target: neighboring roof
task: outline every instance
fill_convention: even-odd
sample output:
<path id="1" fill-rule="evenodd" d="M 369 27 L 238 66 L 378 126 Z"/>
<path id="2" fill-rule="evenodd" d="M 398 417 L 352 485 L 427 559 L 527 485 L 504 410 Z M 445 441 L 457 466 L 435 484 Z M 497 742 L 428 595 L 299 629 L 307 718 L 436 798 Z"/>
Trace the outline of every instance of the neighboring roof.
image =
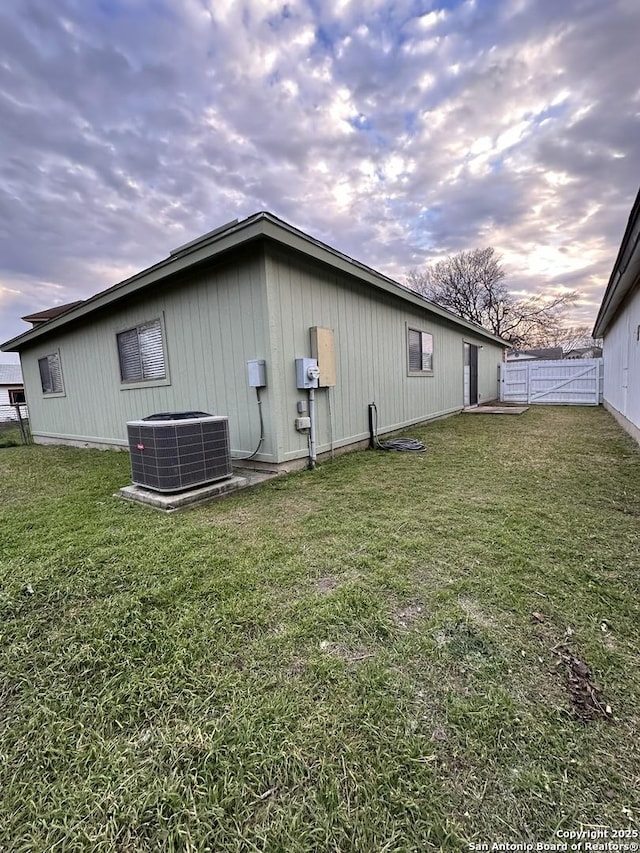
<path id="1" fill-rule="evenodd" d="M 600 308 L 592 334 L 594 338 L 601 338 L 614 319 L 625 298 L 640 283 L 640 252 L 638 248 L 640 233 L 640 190 L 634 202 L 622 241 Z"/>
<path id="2" fill-rule="evenodd" d="M 36 324 L 41 324 L 57 317 L 83 303 L 83 300 L 78 300 L 73 302 L 53 307 L 28 315 L 21 317 L 22 320 Z"/>
<path id="3" fill-rule="evenodd" d="M 233 222 L 171 252 L 169 257 L 116 285 L 93 296 L 63 314 L 4 343 L 1 348 L 6 351 L 16 351 L 38 339 L 59 330 L 67 324 L 81 319 L 164 279 L 219 256 L 230 250 L 262 238 L 278 243 L 356 277 L 362 281 L 444 318 L 469 331 L 504 346 L 508 345 L 502 339 L 434 304 L 410 289 L 302 232 L 270 213 L 262 211 L 239 222 Z"/>
<path id="4" fill-rule="evenodd" d="M 22 385 L 23 381 L 21 367 L 19 364 L 0 364 L 0 385 Z"/>
<path id="5" fill-rule="evenodd" d="M 552 360 L 563 359 L 563 351 L 562 347 L 550 347 L 548 348 L 542 348 L 522 350 L 513 349 L 507 356 L 522 357 L 523 359 Z"/>
<path id="6" fill-rule="evenodd" d="M 567 359 L 598 358 L 602 356 L 602 348 L 593 344 L 592 346 L 577 348 L 566 353 L 564 357 Z"/>

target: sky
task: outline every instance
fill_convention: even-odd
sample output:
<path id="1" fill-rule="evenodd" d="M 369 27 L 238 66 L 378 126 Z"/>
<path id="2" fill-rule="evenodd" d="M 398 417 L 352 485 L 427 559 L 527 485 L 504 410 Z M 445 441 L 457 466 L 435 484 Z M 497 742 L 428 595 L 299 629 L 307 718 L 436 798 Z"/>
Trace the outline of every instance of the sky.
<path id="1" fill-rule="evenodd" d="M 291 0 L 2 0 L 0 7 L 0 342 L 29 329 L 20 316 L 89 296 L 166 257 L 170 250 L 232 219 L 267 210 L 352 257 L 402 282 L 408 272 L 460 251 L 491 245 L 502 258 L 509 289 L 524 294 L 577 291 L 580 297 L 567 321 L 592 326 L 640 182 L 640 80 L 638 73 L 639 0 Z"/>

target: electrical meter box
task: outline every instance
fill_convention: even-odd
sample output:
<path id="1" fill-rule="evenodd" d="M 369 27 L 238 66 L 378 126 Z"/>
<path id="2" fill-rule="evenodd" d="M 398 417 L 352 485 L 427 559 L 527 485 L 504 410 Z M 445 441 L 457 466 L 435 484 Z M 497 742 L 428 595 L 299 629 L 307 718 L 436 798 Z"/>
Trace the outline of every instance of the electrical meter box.
<path id="1" fill-rule="evenodd" d="M 296 384 L 298 389 L 313 389 L 318 388 L 318 382 L 319 372 L 316 358 L 299 358 L 295 360 L 296 368 Z"/>
<path id="2" fill-rule="evenodd" d="M 264 359 L 247 361 L 248 379 L 249 387 L 261 388 L 266 386 L 266 365 Z"/>

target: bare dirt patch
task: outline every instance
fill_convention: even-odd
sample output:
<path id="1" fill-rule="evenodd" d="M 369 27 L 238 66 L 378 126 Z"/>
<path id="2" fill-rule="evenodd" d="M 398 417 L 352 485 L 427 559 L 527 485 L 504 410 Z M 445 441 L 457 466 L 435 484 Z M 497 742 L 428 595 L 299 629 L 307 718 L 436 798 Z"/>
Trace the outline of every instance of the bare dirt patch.
<path id="1" fill-rule="evenodd" d="M 325 594 L 329 593 L 336 589 L 339 585 L 338 579 L 331 575 L 320 577 L 315 583 L 315 587 L 318 592 Z"/>
<path id="2" fill-rule="evenodd" d="M 392 613 L 392 617 L 397 626 L 403 629 L 408 629 L 418 620 L 424 615 L 424 607 L 420 604 L 415 603 L 406 605 Z"/>

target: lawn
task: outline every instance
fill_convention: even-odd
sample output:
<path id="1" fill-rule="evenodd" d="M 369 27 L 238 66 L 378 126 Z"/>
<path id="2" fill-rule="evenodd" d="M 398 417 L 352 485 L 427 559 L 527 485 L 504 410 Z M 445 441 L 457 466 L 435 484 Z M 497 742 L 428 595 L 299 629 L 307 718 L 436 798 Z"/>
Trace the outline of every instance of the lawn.
<path id="1" fill-rule="evenodd" d="M 23 423 L 24 436 L 18 423 L 14 421 L 0 421 L 0 449 L 7 447 L 19 446 L 23 444 L 28 443 L 31 439 L 28 420 L 24 420 Z M 0 414 L 5 414 L 0 408 Z"/>
<path id="2" fill-rule="evenodd" d="M 640 598 L 640 450 L 602 409 L 548 408 L 513 417 L 463 415 L 410 431 L 427 444 L 427 454 L 359 452 L 212 504 L 170 517 L 111 497 L 129 479 L 127 454 L 32 446 L 0 449 L 0 849 L 12 851 L 396 851 L 461 850 L 482 842 L 558 842 L 560 833 L 594 827 L 640 829 Z"/>

